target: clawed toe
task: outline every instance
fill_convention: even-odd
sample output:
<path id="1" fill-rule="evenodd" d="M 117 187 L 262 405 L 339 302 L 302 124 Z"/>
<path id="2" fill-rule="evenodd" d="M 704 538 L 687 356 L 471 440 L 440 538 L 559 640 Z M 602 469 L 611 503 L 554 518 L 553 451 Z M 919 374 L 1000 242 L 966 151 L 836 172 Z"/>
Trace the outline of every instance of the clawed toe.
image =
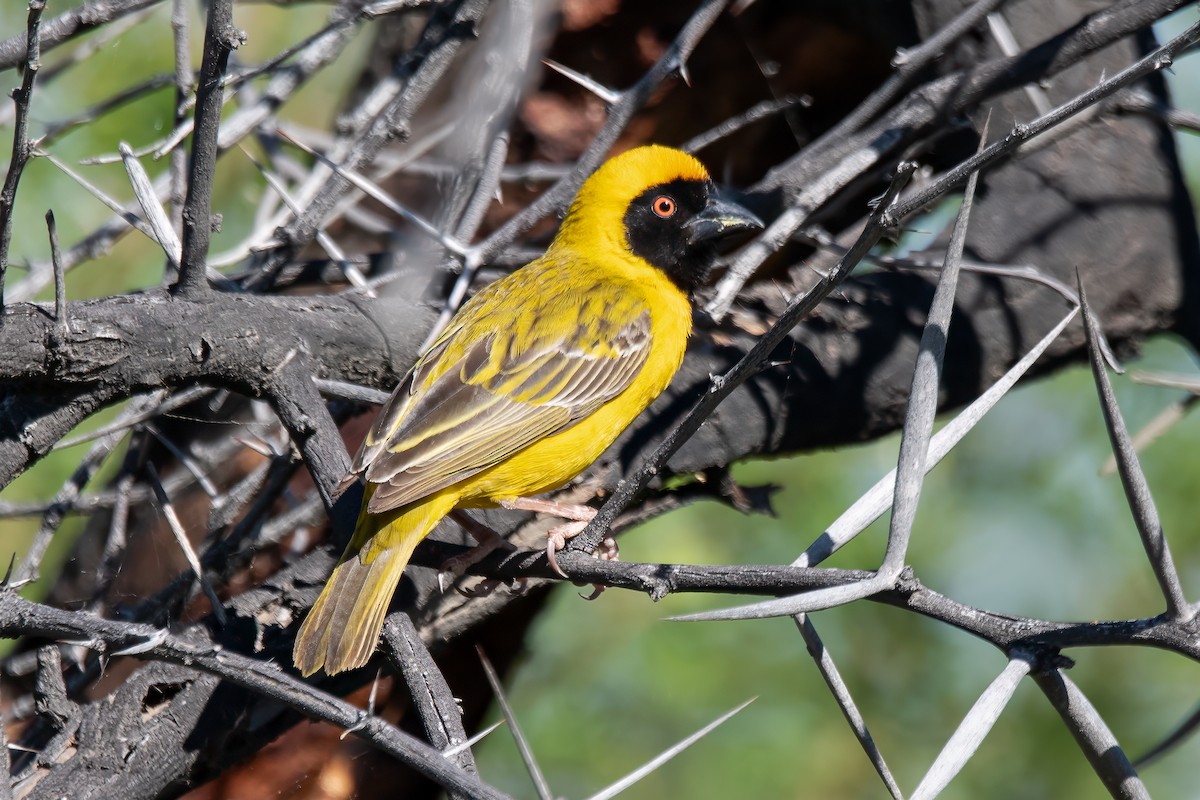
<path id="1" fill-rule="evenodd" d="M 593 584 L 593 591 L 587 595 L 579 594 L 580 597 L 588 601 L 592 601 L 596 599 L 605 591 L 606 587 L 601 584 Z"/>
<path id="2" fill-rule="evenodd" d="M 581 520 L 567 522 L 551 529 L 547 533 L 547 542 L 546 551 L 548 564 L 554 572 L 564 578 L 569 578 L 557 563 L 556 553 L 565 548 L 567 541 L 582 532 L 588 526 L 588 521 Z"/>
<path id="3" fill-rule="evenodd" d="M 608 561 L 619 561 L 619 548 L 615 539 L 610 535 L 606 535 L 597 548 L 595 555 L 598 559 Z"/>

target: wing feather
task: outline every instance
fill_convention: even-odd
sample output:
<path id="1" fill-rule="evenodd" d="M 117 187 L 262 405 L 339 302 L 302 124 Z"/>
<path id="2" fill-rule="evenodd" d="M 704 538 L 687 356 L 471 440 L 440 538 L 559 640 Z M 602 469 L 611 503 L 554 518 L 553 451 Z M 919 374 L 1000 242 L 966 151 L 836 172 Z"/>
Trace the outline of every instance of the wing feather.
<path id="1" fill-rule="evenodd" d="M 646 360 L 649 346 L 650 309 L 627 298 L 625 303 L 603 306 L 600 319 L 563 326 L 564 335 L 547 339 L 537 326 L 512 326 L 511 332 L 491 328 L 488 334 L 463 348 L 454 345 L 465 326 L 446 332 L 412 370 L 384 410 L 355 461 L 355 469 L 377 486 L 368 507 L 372 514 L 406 505 L 487 469 L 538 440 L 570 427 L 628 388 Z M 457 355 L 452 362 L 441 363 L 450 354 Z"/>

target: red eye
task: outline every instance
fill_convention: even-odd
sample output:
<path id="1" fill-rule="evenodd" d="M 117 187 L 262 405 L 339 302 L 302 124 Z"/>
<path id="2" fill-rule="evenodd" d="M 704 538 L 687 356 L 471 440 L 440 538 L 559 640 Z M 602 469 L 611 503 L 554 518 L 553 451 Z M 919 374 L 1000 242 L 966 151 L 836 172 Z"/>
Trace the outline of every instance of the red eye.
<path id="1" fill-rule="evenodd" d="M 659 217 L 665 219 L 674 215 L 677 209 L 676 203 L 672 197 L 662 195 L 655 198 L 651 205 L 653 212 Z"/>

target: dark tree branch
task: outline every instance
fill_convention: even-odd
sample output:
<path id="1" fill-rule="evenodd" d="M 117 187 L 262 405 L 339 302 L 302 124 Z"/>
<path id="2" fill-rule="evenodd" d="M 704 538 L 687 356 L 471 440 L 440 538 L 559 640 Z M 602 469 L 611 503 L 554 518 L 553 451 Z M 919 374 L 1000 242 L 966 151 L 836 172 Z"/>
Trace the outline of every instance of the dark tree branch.
<path id="1" fill-rule="evenodd" d="M 1200 625 L 1194 620 L 1177 620 L 1168 614 L 1126 621 L 1089 621 L 1067 622 L 1016 617 L 966 605 L 922 585 L 907 567 L 892 584 L 865 599 L 900 608 L 950 625 L 990 643 L 1008 655 L 1015 649 L 1047 651 L 1078 647 L 1118 645 L 1152 646 L 1200 661 Z M 640 563 L 602 560 L 568 550 L 560 555 L 560 565 L 574 584 L 595 584 L 645 593 L 656 601 L 675 593 L 737 594 L 778 597 L 860 583 L 875 575 L 871 571 L 773 565 L 700 565 Z M 510 581 L 519 578 L 554 581 L 561 580 L 534 550 L 492 555 L 470 568 L 468 573 Z M 432 541 L 424 543 L 414 556 L 414 563 L 433 566 L 464 552 L 465 548 Z"/>
<path id="2" fill-rule="evenodd" d="M 409 616 L 404 611 L 388 616 L 383 629 L 382 642 L 396 671 L 403 677 L 432 746 L 440 751 L 467 742 L 468 738 L 462 722 L 462 712 L 444 676 L 421 639 Z M 459 767 L 469 773 L 476 773 L 475 763 L 469 748 L 462 748 L 454 758 Z"/>
<path id="3" fill-rule="evenodd" d="M 895 206 L 889 216 L 889 222 L 896 224 L 916 212 L 926 208 L 953 188 L 962 183 L 972 174 L 1015 152 L 1029 140 L 1055 127 L 1122 89 L 1170 66 L 1177 55 L 1200 40 L 1200 23 L 1196 23 L 1181 34 L 1112 77 L 1099 82 L 1092 88 L 1029 124 L 1019 124 L 1003 139 L 992 144 Z"/>
<path id="4" fill-rule="evenodd" d="M 16 112 L 11 159 L 0 194 L 0 318 L 4 311 L 4 287 L 9 258 L 12 230 L 12 219 L 15 208 L 16 194 L 22 173 L 31 154 L 32 144 L 28 137 L 28 121 L 33 85 L 41 65 L 41 17 L 46 5 L 46 0 L 29 0 L 24 55 L 24 73 L 20 87 L 12 93 Z"/>
<path id="5" fill-rule="evenodd" d="M 337 427 L 313 380 L 314 375 L 304 354 L 292 348 L 284 356 L 284 361 L 272 370 L 274 375 L 265 390 L 280 420 L 299 448 L 328 512 L 331 516 L 338 484 L 351 469 L 350 457 Z"/>
<path id="6" fill-rule="evenodd" d="M 136 298 L 112 298 L 68 303 L 74 331 L 62 339 L 52 318 L 33 305 L 14 307 L 0 333 L 4 354 L 0 368 L 11 409 L 0 422 L 0 485 L 6 485 L 96 407 L 143 390 L 201 384 L 229 387 L 253 396 L 268 396 L 306 454 L 313 456 L 314 471 L 328 492 L 344 474 L 345 449 L 311 380 L 309 358 L 322 375 L 375 386 L 395 383 L 411 361 L 432 312 L 415 305 L 407 314 L 396 315 L 394 302 L 370 302 L 349 296 L 290 298 L 219 294 L 197 303 L 151 291 Z M 75 402 L 54 401 L 46 411 L 37 398 L 41 391 L 66 392 Z M 378 354 L 391 352 L 396 361 L 379 361 Z M 29 413 L 38 413 L 39 425 L 30 427 Z"/>
<path id="7" fill-rule="evenodd" d="M 149 626 L 115 622 L 28 602 L 10 588 L 0 590 L 0 633 L 6 636 L 22 633 L 81 642 L 112 655 L 128 653 L 143 659 L 159 660 L 185 668 L 185 673 L 199 670 L 272 699 L 310 717 L 324 720 L 347 730 L 442 785 L 467 797 L 500 800 L 506 796 L 479 781 L 477 777 L 450 764 L 440 753 L 376 717 L 281 671 L 278 667 L 219 646 L 199 629 L 192 629 L 187 639 Z M 38 784 L 35 797 L 53 796 Z"/>

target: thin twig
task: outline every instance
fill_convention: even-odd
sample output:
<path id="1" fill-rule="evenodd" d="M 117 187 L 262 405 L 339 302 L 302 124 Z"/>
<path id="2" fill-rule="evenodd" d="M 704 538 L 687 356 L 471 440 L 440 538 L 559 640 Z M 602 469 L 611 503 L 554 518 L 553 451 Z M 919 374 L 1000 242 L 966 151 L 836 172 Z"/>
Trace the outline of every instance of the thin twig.
<path id="1" fill-rule="evenodd" d="M 94 184 L 50 153 L 45 153 L 42 157 L 70 178 L 117 215 L 123 221 L 158 244 L 159 240 L 153 228 L 145 221 Z M 127 166 L 135 194 L 135 201 L 141 206 L 142 194 L 139 185 L 142 177 L 146 177 L 143 169 L 135 178 L 134 173 L 137 167 Z M 149 191 L 156 205 L 158 196 L 157 188 L 152 183 Z"/>
<path id="2" fill-rule="evenodd" d="M 1005 56 L 1012 57 L 1016 56 L 1023 51 L 1005 18 L 1001 12 L 997 11 L 987 15 L 988 29 L 997 45 Z M 1025 85 L 1023 89 L 1039 116 L 1048 113 L 1053 107 L 1044 89 L 1035 83 L 1030 83 Z"/>
<path id="3" fill-rule="evenodd" d="M 1015 653 L 999 676 L 987 687 L 961 722 L 911 796 L 909 800 L 931 800 L 941 792 L 974 754 L 1011 699 L 1021 679 L 1030 673 L 1031 665 L 1029 657 L 1021 653 Z"/>
<path id="4" fill-rule="evenodd" d="M 345 253 L 324 230 L 318 230 L 315 238 L 317 242 L 331 259 L 337 264 L 352 285 L 364 289 L 367 296 L 374 296 L 360 270 L 350 262 Z M 295 216 L 300 213 L 300 207 L 291 196 L 283 182 L 244 147 L 239 145 L 243 153 L 256 168 L 279 198 Z"/>
<path id="5" fill-rule="evenodd" d="M 81 494 L 83 489 L 107 457 L 123 438 L 123 430 L 106 434 L 94 443 L 68 480 L 62 486 L 43 516 L 42 522 L 22 560 L 14 576 L 14 584 L 19 585 L 38 579 L 41 562 L 55 534 L 63 522 L 68 509 L 72 507 Z M 136 414 L 143 410 L 146 400 L 133 400 L 129 404 L 121 416 Z"/>
<path id="6" fill-rule="evenodd" d="M 762 101 L 740 114 L 730 118 L 709 130 L 695 136 L 680 145 L 679 149 L 692 153 L 698 152 L 756 122 L 799 107 L 811 106 L 811 98 L 786 96 L 781 98 Z"/>
<path id="7" fill-rule="evenodd" d="M 895 800 L 903 800 L 903 795 L 869 730 L 863 716 L 859 710 L 832 657 L 807 614 L 799 614 L 793 618 L 804 640 L 807 649 L 852 731 L 891 796 Z"/>
<path id="8" fill-rule="evenodd" d="M 1147 92 L 1133 87 L 1116 94 L 1109 103 L 1119 112 L 1141 114 L 1154 118 L 1160 119 L 1173 128 L 1194 133 L 1200 132 L 1200 114 L 1195 112 L 1173 107 L 1152 96 Z"/>
<path id="9" fill-rule="evenodd" d="M 71 334 L 71 328 L 67 310 L 65 278 L 63 267 L 55 218 L 52 210 L 48 210 L 45 217 L 47 225 L 55 285 L 55 318 L 58 328 L 59 335 L 65 338 Z"/>
<path id="10" fill-rule="evenodd" d="M 977 171 L 970 176 L 962 204 L 957 215 L 946 257 L 922 333 L 900 440 L 895 493 L 885 556 L 879 572 L 892 580 L 903 568 L 925 476 L 930 441 L 939 400 L 939 390 L 962 256 L 979 176 Z M 987 140 L 988 126 L 986 122 L 980 137 L 980 148 Z"/>
<path id="11" fill-rule="evenodd" d="M 158 90 L 171 85 L 172 81 L 170 74 L 162 73 L 114 94 L 96 103 L 78 114 L 47 124 L 44 132 L 39 141 L 39 146 L 43 149 L 63 136 L 82 126 L 93 123 L 110 113 L 117 110 Z"/>
<path id="12" fill-rule="evenodd" d="M 129 146 L 122 141 L 118 147 L 134 192 L 157 242 L 164 251 L 171 271 L 178 271 L 182 251 L 182 245 L 158 199 L 157 192 L 144 168 Z"/>
<path id="13" fill-rule="evenodd" d="M 590 796 L 587 800 L 610 800 L 655 771 L 662 765 L 681 753 L 753 703 L 758 698 L 752 697 L 730 710 L 663 752 L 640 767 L 599 792 Z"/>
<path id="14" fill-rule="evenodd" d="M 187 190 L 182 217 L 183 226 L 179 278 L 173 289 L 174 293 L 193 299 L 209 291 L 206 262 L 213 223 L 211 202 L 218 150 L 218 139 L 223 93 L 221 83 L 226 72 L 230 53 L 245 40 L 245 35 L 233 27 L 232 0 L 212 0 L 209 4 L 203 56 L 197 84 L 197 96 Z"/>
<path id="15" fill-rule="evenodd" d="M 1145 767 L 1150 765 L 1182 743 L 1188 740 L 1200 727 L 1200 705 L 1198 705 L 1164 738 L 1153 746 L 1145 753 L 1132 762 L 1135 767 Z"/>
<path id="16" fill-rule="evenodd" d="M 11 159 L 0 194 L 0 314 L 4 306 L 4 287 L 11 241 L 13 217 L 18 186 L 21 176 L 31 154 L 32 144 L 28 137 L 29 110 L 33 87 L 41 62 L 41 17 L 46 5 L 46 0 L 29 0 L 24 56 L 22 85 L 12 93 L 15 110 L 15 121 Z"/>
<path id="17" fill-rule="evenodd" d="M 76 446 L 112 433 L 130 429 L 134 426 L 153 418 L 160 416 L 212 394 L 216 390 L 206 386 L 193 386 L 170 395 L 164 390 L 147 395 L 135 396 L 134 400 L 143 397 L 153 397 L 153 404 L 138 414 L 123 414 L 117 421 L 74 437 L 62 440 L 55 445 L 54 449 L 64 449 Z"/>
<path id="18" fill-rule="evenodd" d="M 326 396 L 339 398 L 376 405 L 382 405 L 387 402 L 392 393 L 370 387 L 339 381 L 314 377 L 313 381 L 320 392 Z"/>
<path id="19" fill-rule="evenodd" d="M 1165 434 L 1185 418 L 1188 412 L 1200 402 L 1200 394 L 1189 394 L 1165 406 L 1160 412 L 1140 429 L 1131 439 L 1135 452 L 1142 452 L 1152 443 Z M 1110 475 L 1117 470 L 1117 460 L 1114 453 L 1106 458 L 1100 469 L 1100 475 L 1105 476 Z"/>
<path id="20" fill-rule="evenodd" d="M 486 656 L 481 646 L 476 645 L 476 650 L 489 684 L 513 735 L 522 759 L 534 784 L 535 789 L 540 800 L 555 800 L 552 793 L 510 706 L 498 676 L 490 661 Z"/>
<path id="21" fill-rule="evenodd" d="M 117 574 L 127 546 L 129 514 L 134 486 L 134 471 L 139 465 L 139 452 L 137 447 L 131 445 L 121 472 L 115 482 L 115 501 L 109 518 L 108 533 L 97 570 L 93 594 L 93 605 L 99 602 L 108 592 Z"/>
<path id="22" fill-rule="evenodd" d="M 168 76 L 169 82 L 174 84 L 174 100 L 173 128 L 178 128 L 184 121 L 186 113 L 184 107 L 193 90 L 195 79 L 191 65 L 190 42 L 190 23 L 189 6 L 186 0 L 172 0 L 171 26 L 174 46 L 174 76 Z M 176 229 L 183 232 L 183 212 L 186 199 L 188 158 L 185 152 L 177 148 L 172 150 L 170 157 L 170 186 L 168 205 L 173 223 Z"/>
<path id="23" fill-rule="evenodd" d="M 214 614 L 223 628 L 228 622 L 223 605 L 205 574 L 198 557 L 181 523 L 152 463 L 148 461 L 144 468 L 149 484 L 154 492 L 166 521 L 193 573 L 209 600 Z"/>
<path id="24" fill-rule="evenodd" d="M 153 422 L 147 422 L 141 427 L 164 447 L 194 478 L 196 483 L 201 489 L 212 501 L 214 508 L 219 507 L 221 495 L 212 481 L 205 473 L 204 469 L 199 466 L 193 456 L 162 433 Z"/>
<path id="25" fill-rule="evenodd" d="M 76 38 L 81 34 L 160 2 L 162 0 L 121 0 L 117 2 L 110 0 L 89 0 L 73 8 L 46 22 L 42 38 L 41 48 L 48 50 Z M 15 35 L 0 42 L 0 70 L 5 70 L 19 65 L 26 53 L 24 36 Z"/>

